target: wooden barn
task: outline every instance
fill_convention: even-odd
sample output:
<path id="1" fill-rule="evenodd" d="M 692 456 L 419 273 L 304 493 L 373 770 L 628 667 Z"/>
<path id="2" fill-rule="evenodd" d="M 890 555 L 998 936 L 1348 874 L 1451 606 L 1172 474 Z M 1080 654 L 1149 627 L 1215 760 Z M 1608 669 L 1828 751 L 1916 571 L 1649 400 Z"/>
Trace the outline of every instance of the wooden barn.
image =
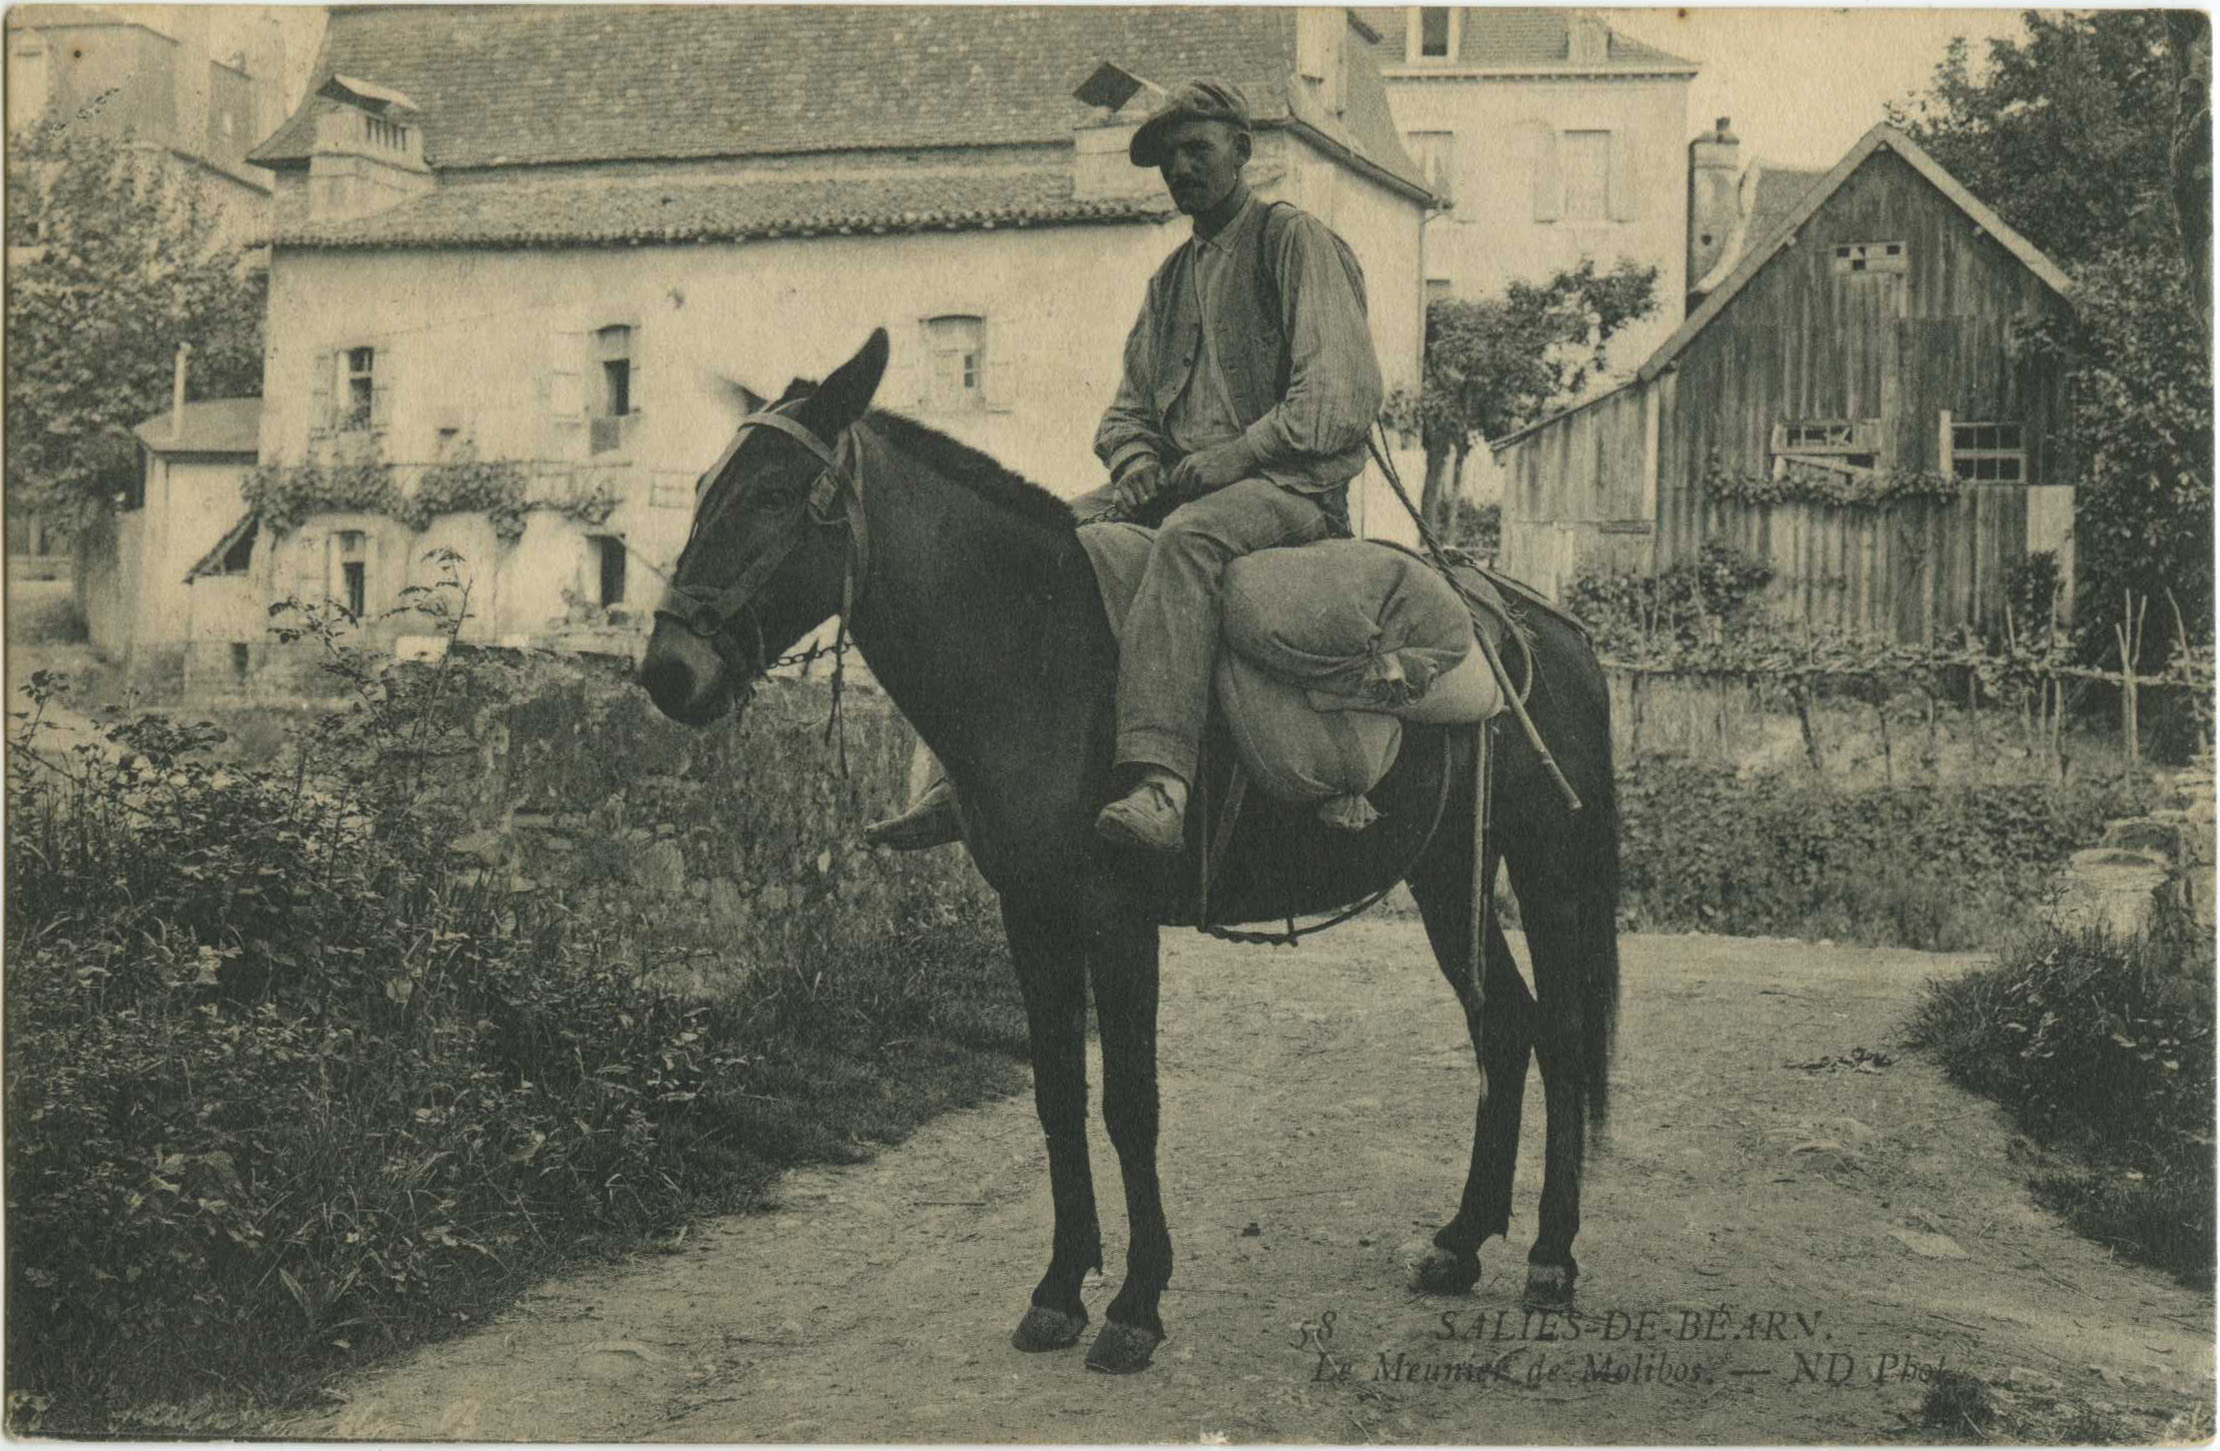
<path id="1" fill-rule="evenodd" d="M 1928 641 L 1961 625 L 2001 628 L 2007 574 L 2032 551 L 2055 551 L 2070 574 L 2073 467 L 2056 439 L 2066 396 L 2057 368 L 2013 356 L 2015 330 L 2068 308 L 2069 278 L 1908 138 L 1877 125 L 1747 252 L 1626 383 L 1493 445 L 1505 472 L 1502 566 L 1554 595 L 1579 574 L 1600 568 L 1657 570 L 1694 559 L 1706 540 L 1722 540 L 1773 565 L 1775 608 L 1819 628 Z"/>

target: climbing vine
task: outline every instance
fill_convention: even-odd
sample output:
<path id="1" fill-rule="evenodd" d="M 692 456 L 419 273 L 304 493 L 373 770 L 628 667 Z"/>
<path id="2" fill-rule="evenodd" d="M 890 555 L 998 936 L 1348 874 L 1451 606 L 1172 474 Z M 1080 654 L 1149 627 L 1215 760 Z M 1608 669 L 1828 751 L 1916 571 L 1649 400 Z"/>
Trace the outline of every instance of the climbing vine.
<path id="1" fill-rule="evenodd" d="M 1714 448 L 1699 481 L 1704 492 L 1711 498 L 1751 505 L 1769 505 L 1786 502 L 1817 504 L 1841 508 L 1877 508 L 1907 500 L 1951 501 L 1959 497 L 1964 484 L 1954 476 L 1930 470 L 1875 470 L 1850 473 L 1790 463 L 1778 476 L 1753 474 L 1729 467 Z"/>
<path id="2" fill-rule="evenodd" d="M 527 465 L 515 460 L 483 460 L 468 454 L 423 467 L 412 490 L 401 490 L 392 465 L 372 460 L 333 464 L 313 462 L 259 466 L 249 473 L 242 490 L 245 501 L 276 534 L 289 533 L 316 514 L 368 512 L 386 515 L 421 533 L 440 515 L 484 514 L 499 542 L 511 546 L 523 538 L 527 514 L 536 509 L 554 512 L 586 528 L 603 526 L 623 501 L 622 491 L 605 480 L 578 481 L 558 499 L 534 501 L 529 498 Z"/>
<path id="3" fill-rule="evenodd" d="M 489 519 L 496 537 L 502 544 L 514 544 L 523 536 L 528 505 L 525 470 L 513 460 L 484 460 L 465 455 L 424 468 L 414 492 L 401 500 L 394 516 L 415 531 L 425 530 L 436 516 L 460 513 L 484 513 Z"/>
<path id="4" fill-rule="evenodd" d="M 327 465 L 314 462 L 288 465 L 262 465 L 250 470 L 242 484 L 242 499 L 274 534 L 289 533 L 315 514 L 367 512 L 398 516 L 403 500 L 388 465 L 372 460 Z"/>

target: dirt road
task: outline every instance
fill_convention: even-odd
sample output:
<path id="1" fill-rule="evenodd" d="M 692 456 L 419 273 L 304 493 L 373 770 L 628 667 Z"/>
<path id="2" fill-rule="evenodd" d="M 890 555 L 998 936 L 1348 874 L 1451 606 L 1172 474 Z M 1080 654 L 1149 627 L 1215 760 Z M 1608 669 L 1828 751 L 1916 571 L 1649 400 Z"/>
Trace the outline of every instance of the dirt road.
<path id="1" fill-rule="evenodd" d="M 339 1391 L 346 1404 L 271 1430 L 298 1438 L 779 1441 L 1824 1442 L 1916 1440 L 1923 1369 L 1940 1363 L 1990 1382 L 2023 1423 L 2058 1433 L 2090 1412 L 2139 1439 L 2185 1436 L 2212 1394 L 2212 1302 L 2159 1274 L 2119 1264 L 2029 1203 L 2005 1118 L 1897 1048 L 1898 1024 L 1920 981 L 1971 959 L 1706 936 L 1629 938 L 1613 1142 L 1593 1160 L 1585 1204 L 1579 1329 L 1528 1321 L 1517 1307 L 1540 1173 L 1539 1093 L 1530 1095 L 1512 1244 L 1483 1250 L 1484 1279 L 1470 1298 L 1422 1299 L 1404 1288 L 1404 1265 L 1453 1205 L 1465 1168 L 1476 1074 L 1457 1014 L 1409 919 L 1363 921 L 1297 951 L 1241 949 L 1169 932 L 1163 1014 L 1165 1193 L 1180 1261 L 1164 1310 L 1171 1337 L 1141 1376 L 1089 1375 L 1078 1351 L 1029 1358 L 1006 1344 L 1045 1256 L 1050 1217 L 1044 1154 L 1028 1097 L 947 1117 L 871 1164 L 790 1175 L 777 1211 L 701 1227 L 669 1253 L 542 1290 L 484 1329 Z M 1111 1267 L 1123 1263 L 1115 1162 L 1097 1123 L 1094 1137 Z M 1898 1055 L 1879 1071 L 1786 1067 L 1862 1048 Z M 1089 1291 L 1098 1324 L 1115 1282 Z M 1323 1363 L 1315 1327 L 1334 1314 Z"/>

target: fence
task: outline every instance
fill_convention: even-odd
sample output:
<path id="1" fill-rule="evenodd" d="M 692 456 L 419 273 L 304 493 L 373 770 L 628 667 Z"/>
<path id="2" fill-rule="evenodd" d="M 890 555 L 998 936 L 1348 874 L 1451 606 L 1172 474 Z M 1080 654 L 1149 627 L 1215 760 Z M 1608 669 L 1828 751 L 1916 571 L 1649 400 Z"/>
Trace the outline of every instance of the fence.
<path id="1" fill-rule="evenodd" d="M 1720 744 L 1728 737 L 1728 693 L 1737 684 L 1761 698 L 1773 690 L 1786 696 L 1799 723 L 1804 749 L 1815 771 L 1825 766 L 1818 700 L 1823 695 L 1864 699 L 1872 705 L 1886 770 L 1893 772 L 1894 747 L 1888 706 L 1892 698 L 1908 692 L 1925 697 L 1925 725 L 1931 743 L 1938 728 L 1938 707 L 1947 699 L 1961 698 L 1968 713 L 1997 708 L 2017 714 L 2031 756 L 2061 770 L 2064 722 L 2092 685 L 2117 690 L 2121 745 L 2130 769 L 2141 765 L 2144 691 L 2186 691 L 2203 742 L 2213 741 L 2214 646 L 2192 641 L 2178 608 L 2174 609 L 2175 641 L 2164 668 L 2151 674 L 2137 668 L 2144 651 L 2149 601 L 2129 600 L 2126 622 L 2114 629 L 2120 667 L 2106 670 L 2073 662 L 2055 635 L 2037 642 L 2019 639 L 2007 620 L 2004 645 L 1993 649 L 1968 630 L 1942 645 L 1918 645 L 1859 635 L 1746 633 L 1693 643 L 1671 635 L 1622 642 L 1602 662 L 1617 681 L 1629 727 L 1630 755 L 1640 756 L 1649 682 L 1660 679 L 1708 684 L 1714 699 Z"/>

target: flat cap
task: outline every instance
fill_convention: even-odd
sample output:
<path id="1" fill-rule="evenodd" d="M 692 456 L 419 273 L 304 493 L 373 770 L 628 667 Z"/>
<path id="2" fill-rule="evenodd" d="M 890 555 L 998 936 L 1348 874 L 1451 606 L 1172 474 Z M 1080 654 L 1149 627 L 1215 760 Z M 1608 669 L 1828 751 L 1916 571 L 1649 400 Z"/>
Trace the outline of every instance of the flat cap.
<path id="1" fill-rule="evenodd" d="M 1253 128 L 1247 98 L 1238 86 L 1227 80 L 1197 77 L 1170 91 L 1164 103 L 1138 128 L 1129 146 L 1129 158 L 1134 166 L 1156 168 L 1164 163 L 1163 144 L 1166 133 L 1179 122 L 1190 120 L 1224 121 L 1247 133 Z"/>

